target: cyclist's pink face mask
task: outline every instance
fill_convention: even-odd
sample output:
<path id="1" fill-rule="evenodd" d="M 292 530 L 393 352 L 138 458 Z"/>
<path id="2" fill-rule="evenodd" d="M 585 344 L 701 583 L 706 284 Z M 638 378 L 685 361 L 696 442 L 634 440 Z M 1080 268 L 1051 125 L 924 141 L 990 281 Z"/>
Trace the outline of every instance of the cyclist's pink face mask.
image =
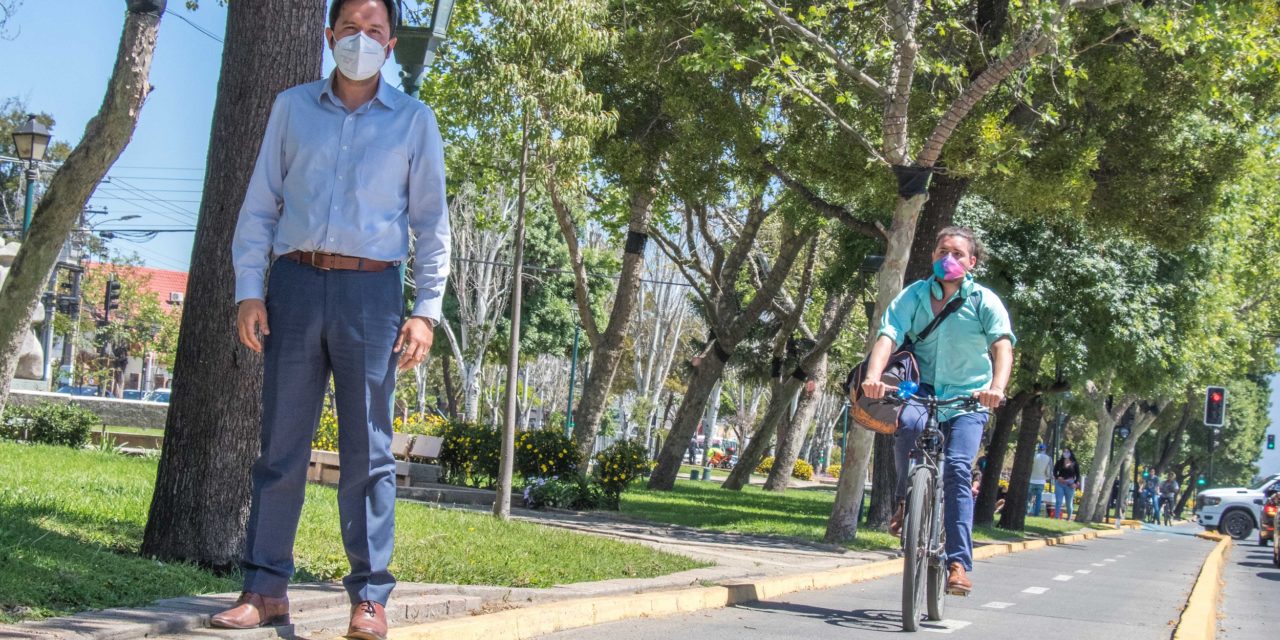
<path id="1" fill-rule="evenodd" d="M 933 263 L 933 272 L 936 278 L 943 281 L 952 281 L 963 278 L 967 270 L 963 264 L 949 253 L 944 256 Z"/>

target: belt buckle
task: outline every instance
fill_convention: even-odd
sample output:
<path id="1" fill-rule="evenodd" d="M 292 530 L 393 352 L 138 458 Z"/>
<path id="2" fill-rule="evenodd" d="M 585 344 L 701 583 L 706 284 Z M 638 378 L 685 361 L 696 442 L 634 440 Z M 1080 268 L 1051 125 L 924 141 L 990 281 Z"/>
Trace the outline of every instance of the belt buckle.
<path id="1" fill-rule="evenodd" d="M 324 267 L 316 264 L 316 255 L 326 255 L 328 254 L 323 254 L 314 250 L 310 251 L 310 266 L 317 269 L 325 271 L 333 270 L 331 267 Z"/>

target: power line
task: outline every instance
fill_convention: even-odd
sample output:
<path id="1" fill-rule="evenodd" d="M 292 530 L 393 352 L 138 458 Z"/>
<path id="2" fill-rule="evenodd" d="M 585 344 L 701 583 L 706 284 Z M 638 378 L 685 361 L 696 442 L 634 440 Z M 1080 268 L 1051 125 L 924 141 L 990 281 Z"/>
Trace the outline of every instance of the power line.
<path id="1" fill-rule="evenodd" d="M 147 180 L 162 181 L 188 181 L 203 182 L 204 178 L 163 177 L 151 176 L 124 176 L 108 175 L 107 179 Z"/>
<path id="2" fill-rule="evenodd" d="M 221 44 L 223 44 L 223 40 L 213 33 L 190 20 L 179 12 L 170 12 L 167 14 L 173 16 L 183 21 L 199 32 L 208 37 Z"/>
<path id="3" fill-rule="evenodd" d="M 554 269 L 525 264 L 522 269 L 528 271 L 537 271 L 549 273 L 566 274 L 573 274 L 573 272 L 568 270 Z M 454 258 L 458 261 L 479 264 L 485 264 L 509 268 L 513 267 L 513 263 L 505 263 L 490 261 L 461 258 Z M 693 288 L 693 285 L 681 282 L 653 280 L 641 278 L 639 282 L 654 284 L 670 285 Z M 621 275 L 614 275 L 594 273 L 587 273 L 588 277 L 609 279 L 614 280 L 621 280 Z"/>

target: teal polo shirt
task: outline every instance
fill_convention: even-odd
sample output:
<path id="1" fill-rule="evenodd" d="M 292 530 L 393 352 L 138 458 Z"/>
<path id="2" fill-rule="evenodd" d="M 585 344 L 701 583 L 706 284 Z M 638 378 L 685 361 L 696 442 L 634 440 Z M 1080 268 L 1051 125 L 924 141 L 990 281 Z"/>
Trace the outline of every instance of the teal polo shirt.
<path id="1" fill-rule="evenodd" d="M 940 398 L 967 396 L 990 385 L 993 374 L 990 346 L 1004 337 L 1016 344 L 1008 312 L 1000 298 L 991 290 L 975 282 L 971 274 L 966 274 L 965 279 L 955 296 L 966 298 L 966 302 L 950 316 L 939 324 L 925 340 L 914 344 L 914 352 L 920 370 L 922 383 L 932 385 L 936 396 Z M 913 283 L 904 289 L 890 304 L 882 319 L 879 335 L 890 337 L 898 349 L 907 335 L 914 339 L 934 318 L 930 299 L 941 299 L 943 292 L 937 280 L 933 277 Z M 965 412 L 952 410 L 938 416 L 941 421 Z"/>

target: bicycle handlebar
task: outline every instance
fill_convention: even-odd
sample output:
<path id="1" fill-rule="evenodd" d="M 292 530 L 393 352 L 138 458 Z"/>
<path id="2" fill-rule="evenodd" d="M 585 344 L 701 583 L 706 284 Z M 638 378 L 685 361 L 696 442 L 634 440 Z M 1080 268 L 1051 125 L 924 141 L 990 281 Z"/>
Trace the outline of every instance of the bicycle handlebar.
<path id="1" fill-rule="evenodd" d="M 909 401 L 915 401 L 927 407 L 946 407 L 955 406 L 963 408 L 976 408 L 982 406 L 976 396 L 960 396 L 948 399 L 940 399 L 934 396 L 923 396 L 912 394 L 904 398 L 892 393 L 883 397 L 880 401 L 885 403 L 903 405 Z M 1003 400 L 1001 406 L 1005 405 Z"/>

